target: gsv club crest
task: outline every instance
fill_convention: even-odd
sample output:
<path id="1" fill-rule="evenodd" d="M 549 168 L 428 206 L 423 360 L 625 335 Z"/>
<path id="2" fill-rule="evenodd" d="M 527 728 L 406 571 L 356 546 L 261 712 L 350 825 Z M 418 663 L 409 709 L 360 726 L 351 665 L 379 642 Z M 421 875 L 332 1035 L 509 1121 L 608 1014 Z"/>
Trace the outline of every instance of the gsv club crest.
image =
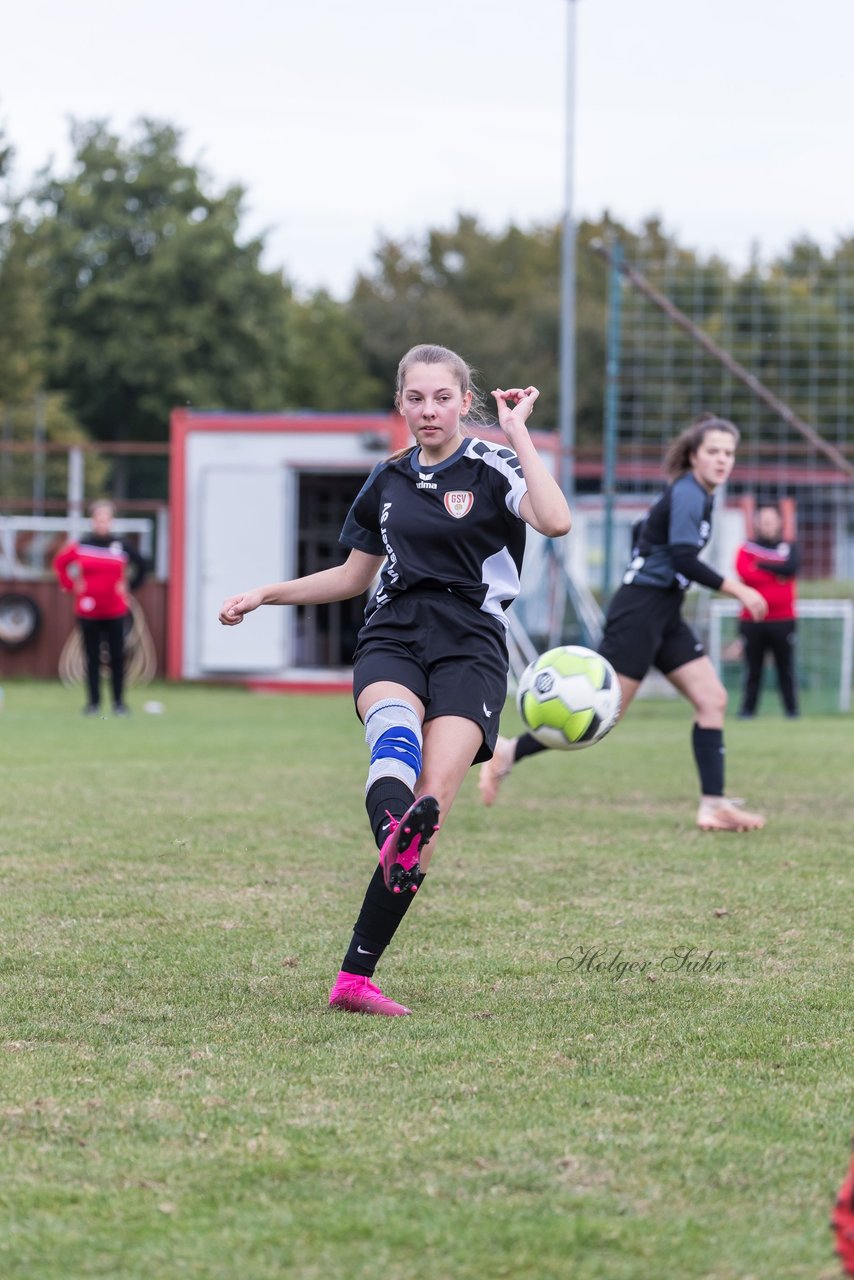
<path id="1" fill-rule="evenodd" d="M 449 491 L 444 494 L 444 505 L 449 514 L 456 519 L 460 519 L 467 515 L 473 506 L 474 494 L 470 491 Z"/>

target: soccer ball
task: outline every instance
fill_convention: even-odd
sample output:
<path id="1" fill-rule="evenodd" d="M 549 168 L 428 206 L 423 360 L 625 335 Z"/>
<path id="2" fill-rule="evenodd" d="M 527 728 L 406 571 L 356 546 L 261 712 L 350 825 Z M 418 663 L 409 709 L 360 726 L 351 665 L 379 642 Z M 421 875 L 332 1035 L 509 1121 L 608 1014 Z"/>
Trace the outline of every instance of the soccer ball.
<path id="1" fill-rule="evenodd" d="M 618 676 L 608 661 L 588 648 L 570 645 L 551 649 L 531 662 L 520 678 L 517 691 L 517 707 L 527 729 L 546 747 L 569 750 L 584 748 L 598 742 L 616 723 L 620 708 L 621 694 Z"/>

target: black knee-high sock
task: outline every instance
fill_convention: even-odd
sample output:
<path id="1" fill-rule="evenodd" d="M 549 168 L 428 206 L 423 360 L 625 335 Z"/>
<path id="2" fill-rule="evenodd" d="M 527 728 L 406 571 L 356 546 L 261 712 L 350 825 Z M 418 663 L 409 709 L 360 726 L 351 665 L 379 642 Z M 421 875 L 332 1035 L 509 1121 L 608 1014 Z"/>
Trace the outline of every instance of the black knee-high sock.
<path id="1" fill-rule="evenodd" d="M 692 733 L 692 746 L 700 781 L 701 794 L 709 796 L 724 796 L 724 750 L 723 731 L 719 729 L 703 728 L 694 723 Z"/>
<path id="2" fill-rule="evenodd" d="M 514 753 L 514 763 L 528 756 L 533 755 L 548 749 L 544 744 L 540 742 L 530 733 L 524 733 L 517 738 Z"/>
<path id="3" fill-rule="evenodd" d="M 349 947 L 341 966 L 344 972 L 371 977 L 381 956 L 393 937 L 415 895 L 411 892 L 393 893 L 386 889 L 381 869 L 378 865 L 369 884 Z M 419 887 L 424 878 L 424 872 L 417 876 Z"/>
<path id="4" fill-rule="evenodd" d="M 376 841 L 377 847 L 381 847 L 388 833 L 388 814 L 399 821 L 415 799 L 413 791 L 401 780 L 391 775 L 377 780 L 367 791 L 365 803 L 370 825 Z"/>
<path id="5" fill-rule="evenodd" d="M 411 892 L 395 894 L 386 889 L 381 867 L 377 866 L 369 884 L 348 950 L 342 963 L 342 971 L 369 977 L 373 975 L 378 961 L 393 937 L 414 896 Z M 389 830 L 389 814 L 399 821 L 414 801 L 414 793 L 401 779 L 391 776 L 378 779 L 368 790 L 365 803 L 370 824 L 378 848 L 382 847 Z M 419 886 L 424 877 L 422 873 L 418 878 Z"/>

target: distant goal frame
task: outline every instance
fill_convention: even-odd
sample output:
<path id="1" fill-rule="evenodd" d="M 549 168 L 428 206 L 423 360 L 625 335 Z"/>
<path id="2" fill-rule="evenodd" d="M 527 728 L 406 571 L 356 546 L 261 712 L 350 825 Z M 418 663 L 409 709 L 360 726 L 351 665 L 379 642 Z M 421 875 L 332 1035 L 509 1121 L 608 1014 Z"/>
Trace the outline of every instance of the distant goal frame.
<path id="1" fill-rule="evenodd" d="M 854 602 L 850 599 L 799 600 L 797 606 L 797 621 L 838 619 L 842 622 L 842 649 L 838 685 L 837 711 L 841 713 L 851 712 L 852 696 L 852 675 L 854 668 Z M 735 600 L 714 599 L 710 603 L 708 625 L 708 653 L 716 670 L 720 675 L 722 664 L 722 621 L 726 618 L 737 618 L 743 607 Z"/>

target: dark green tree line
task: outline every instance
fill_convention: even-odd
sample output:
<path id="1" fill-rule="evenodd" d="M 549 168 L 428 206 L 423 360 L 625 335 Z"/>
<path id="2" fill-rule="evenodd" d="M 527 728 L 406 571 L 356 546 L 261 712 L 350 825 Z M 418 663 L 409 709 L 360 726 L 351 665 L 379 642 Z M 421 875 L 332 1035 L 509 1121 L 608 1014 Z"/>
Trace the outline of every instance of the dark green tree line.
<path id="1" fill-rule="evenodd" d="M 50 385 L 64 389 L 75 412 L 98 440 L 144 440 L 164 439 L 171 408 L 176 405 L 263 408 L 278 406 L 286 361 L 288 293 L 280 277 L 259 268 L 262 241 L 237 242 L 244 193 L 237 186 L 218 196 L 207 193 L 205 175 L 179 157 L 180 136 L 169 126 L 145 121 L 137 138 L 125 143 L 100 123 L 74 127 L 75 169 L 66 179 L 46 175 L 34 194 L 35 211 L 29 236 L 31 264 L 43 275 L 48 319 L 47 365 Z"/>
<path id="2" fill-rule="evenodd" d="M 460 214 L 450 228 L 431 228 L 413 242 L 382 238 L 347 299 L 337 300 L 322 289 L 299 297 L 282 274 L 262 268 L 263 238 L 241 238 L 244 191 L 238 186 L 216 193 L 207 174 L 181 156 L 181 134 L 168 124 L 143 120 L 126 140 L 98 121 L 73 125 L 74 160 L 67 175 L 44 172 L 26 199 L 0 195 L 0 404 L 20 406 L 46 390 L 54 417 L 65 404 L 65 430 L 76 422 L 97 441 L 164 441 L 174 406 L 240 410 L 376 410 L 390 407 L 399 355 L 415 341 L 436 341 L 455 347 L 477 367 L 485 393 L 495 385 L 534 381 L 541 391 L 536 424 L 546 428 L 557 423 L 561 240 L 561 223 L 489 231 L 471 214 Z M 736 270 L 718 258 L 705 258 L 680 245 L 655 218 L 633 230 L 606 216 L 579 225 L 577 252 L 577 437 L 590 446 L 601 439 L 605 369 L 607 269 L 592 242 L 619 236 L 628 259 L 651 272 L 660 288 L 672 288 L 702 326 L 770 381 L 801 387 L 814 375 L 816 361 L 852 358 L 851 299 L 840 292 L 840 279 L 854 274 L 854 239 L 825 252 L 804 239 L 763 270 Z M 680 407 L 705 392 L 676 371 L 661 396 Z M 0 135 L 0 185 L 8 177 L 12 150 Z"/>
<path id="3" fill-rule="evenodd" d="M 62 392 L 46 392 L 48 326 L 43 273 L 31 262 L 26 221 L 22 213 L 23 198 L 12 191 L 14 151 L 0 130 L 0 328 L 0 445 L 29 445 L 34 442 L 78 444 L 88 439 L 85 431 L 68 408 Z M 65 489 L 67 464 L 60 454 L 36 455 L 0 448 L 0 504 L 26 503 L 41 493 Z M 89 468 L 92 488 L 104 480 L 104 468 L 96 465 Z"/>

